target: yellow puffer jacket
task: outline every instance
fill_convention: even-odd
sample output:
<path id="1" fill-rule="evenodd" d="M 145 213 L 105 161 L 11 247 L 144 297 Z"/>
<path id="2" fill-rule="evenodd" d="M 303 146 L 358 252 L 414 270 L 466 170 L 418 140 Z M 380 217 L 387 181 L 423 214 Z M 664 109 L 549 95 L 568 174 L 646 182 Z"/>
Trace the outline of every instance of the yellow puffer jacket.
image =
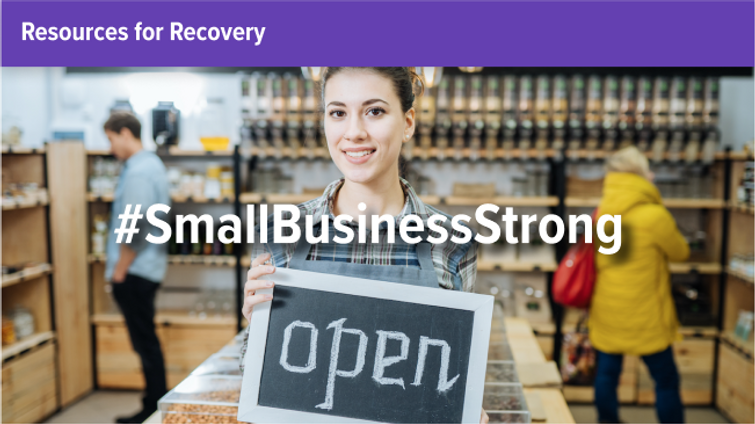
<path id="1" fill-rule="evenodd" d="M 640 176 L 629 173 L 608 173 L 604 182 L 603 197 L 599 206 L 599 214 L 621 215 L 621 248 L 615 255 L 605 255 L 595 252 L 596 282 L 590 308 L 588 327 L 592 345 L 600 351 L 616 354 L 647 355 L 664 350 L 678 338 L 678 322 L 672 296 L 668 263 L 687 260 L 689 253 L 689 246 L 677 227 L 672 215 L 662 204 L 659 191 L 652 183 Z M 606 233 L 610 235 L 614 229 L 606 227 Z"/>

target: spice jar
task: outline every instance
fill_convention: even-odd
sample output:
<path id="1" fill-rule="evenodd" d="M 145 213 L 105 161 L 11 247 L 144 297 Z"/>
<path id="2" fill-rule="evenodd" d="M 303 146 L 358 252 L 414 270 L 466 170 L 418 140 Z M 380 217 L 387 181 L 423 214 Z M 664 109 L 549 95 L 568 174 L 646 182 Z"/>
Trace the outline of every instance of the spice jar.
<path id="1" fill-rule="evenodd" d="M 35 328 L 34 321 L 34 317 L 28 309 L 20 306 L 17 306 L 9 312 L 8 316 L 13 321 L 15 336 L 20 339 L 33 335 Z"/>

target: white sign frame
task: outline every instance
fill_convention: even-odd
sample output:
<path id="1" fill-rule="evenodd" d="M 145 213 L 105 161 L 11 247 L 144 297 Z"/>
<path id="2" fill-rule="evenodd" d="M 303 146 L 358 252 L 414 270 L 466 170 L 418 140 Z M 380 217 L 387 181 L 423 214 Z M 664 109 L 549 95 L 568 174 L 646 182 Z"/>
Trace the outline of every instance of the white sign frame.
<path id="1" fill-rule="evenodd" d="M 489 339 L 494 300 L 492 296 L 350 277 L 281 268 L 277 268 L 271 279 L 280 287 L 295 287 L 350 295 L 354 295 L 469 311 L 475 312 L 469 359 L 469 365 L 462 418 L 462 423 L 479 423 L 481 413 Z M 242 384 L 237 419 L 244 422 L 269 423 L 334 423 L 373 422 L 349 417 L 282 409 L 258 405 L 259 392 L 271 307 L 271 302 L 264 302 L 254 307 L 249 326 L 249 341 L 244 363 L 245 369 Z M 272 294 L 273 288 L 258 290 L 258 294 Z"/>

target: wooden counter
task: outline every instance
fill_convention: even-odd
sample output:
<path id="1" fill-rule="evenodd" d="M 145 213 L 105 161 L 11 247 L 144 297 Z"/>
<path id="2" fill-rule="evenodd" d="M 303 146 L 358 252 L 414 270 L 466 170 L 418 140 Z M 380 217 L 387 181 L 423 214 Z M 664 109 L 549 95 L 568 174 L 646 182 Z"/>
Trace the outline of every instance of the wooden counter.
<path id="1" fill-rule="evenodd" d="M 554 363 L 546 360 L 530 325 L 525 319 L 512 317 L 504 318 L 507 339 L 516 363 L 520 381 L 525 388 L 525 394 L 532 417 L 532 422 L 561 423 L 575 423 L 574 419 L 560 389 L 561 380 Z M 531 383 L 540 386 L 548 386 L 552 385 L 557 387 L 528 387 Z"/>

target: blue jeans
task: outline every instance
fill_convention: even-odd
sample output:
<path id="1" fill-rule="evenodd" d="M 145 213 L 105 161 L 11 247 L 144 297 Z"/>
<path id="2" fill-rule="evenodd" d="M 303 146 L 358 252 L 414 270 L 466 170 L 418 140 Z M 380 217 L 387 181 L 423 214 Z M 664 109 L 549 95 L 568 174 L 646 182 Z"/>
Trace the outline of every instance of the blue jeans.
<path id="1" fill-rule="evenodd" d="M 671 347 L 663 351 L 642 357 L 655 383 L 656 400 L 655 405 L 658 418 L 661 423 L 684 423 L 684 410 L 681 402 L 679 386 L 680 382 L 679 375 L 673 357 L 673 351 Z M 617 354 L 609 354 L 597 351 L 597 367 L 594 385 L 596 404 L 599 422 L 619 423 L 617 389 L 622 368 L 623 355 Z"/>

